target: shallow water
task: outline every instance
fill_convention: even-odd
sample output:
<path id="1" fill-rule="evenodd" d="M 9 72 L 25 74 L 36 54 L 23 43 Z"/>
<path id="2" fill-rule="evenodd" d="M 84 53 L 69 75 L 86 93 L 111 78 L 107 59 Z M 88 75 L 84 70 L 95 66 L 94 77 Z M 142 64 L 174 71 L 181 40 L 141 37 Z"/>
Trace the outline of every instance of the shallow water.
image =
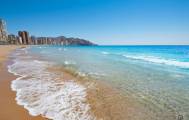
<path id="1" fill-rule="evenodd" d="M 16 99 L 18 104 L 23 106 L 29 111 L 30 115 L 35 116 L 41 115 L 47 118 L 55 120 L 95 120 L 94 116 L 90 114 L 90 107 L 87 102 L 86 95 L 86 90 L 85 86 L 79 84 L 72 80 L 63 81 L 60 74 L 55 73 L 48 70 L 48 68 L 52 67 L 54 64 L 48 61 L 41 60 L 37 57 L 31 56 L 33 55 L 28 54 L 27 49 L 22 49 L 16 51 L 12 56 L 13 64 L 9 65 L 8 68 L 9 72 L 19 76 L 16 80 L 12 81 L 11 87 L 13 91 L 16 91 Z"/>
<path id="2" fill-rule="evenodd" d="M 38 55 L 45 59 L 48 63 L 52 63 L 57 65 L 62 66 L 74 74 L 79 76 L 92 78 L 96 80 L 107 82 L 120 91 L 126 96 L 134 98 L 139 103 L 147 109 L 155 113 L 157 115 L 152 117 L 153 119 L 162 120 L 173 120 L 173 118 L 177 119 L 179 116 L 183 116 L 185 120 L 189 119 L 189 62 L 189 46 L 99 46 L 87 47 L 81 46 L 77 47 L 51 46 L 33 46 L 27 49 L 27 54 L 31 54 Z M 34 71 L 38 71 L 37 66 L 33 70 L 29 72 L 35 75 Z M 37 76 L 41 79 L 46 78 L 48 79 L 48 76 Z M 85 91 L 81 85 L 81 94 Z M 44 70 L 40 68 L 40 72 L 44 73 Z M 35 60 L 32 64 L 35 64 Z"/>

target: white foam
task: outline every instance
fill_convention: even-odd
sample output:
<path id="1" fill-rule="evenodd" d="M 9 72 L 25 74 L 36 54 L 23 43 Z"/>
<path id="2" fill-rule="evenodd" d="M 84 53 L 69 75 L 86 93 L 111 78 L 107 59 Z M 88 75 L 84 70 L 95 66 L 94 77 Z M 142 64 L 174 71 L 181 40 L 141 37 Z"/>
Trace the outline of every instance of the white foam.
<path id="1" fill-rule="evenodd" d="M 111 54 L 108 52 L 104 51 L 100 52 L 105 55 Z"/>
<path id="2" fill-rule="evenodd" d="M 57 75 L 51 72 L 47 71 L 47 66 L 52 65 L 47 62 L 36 60 L 27 59 L 29 60 L 23 60 L 19 58 L 17 58 L 13 64 L 9 66 L 8 65 L 9 72 L 16 74 L 14 75 L 19 75 L 20 77 L 13 81 L 12 82 L 11 86 L 12 90 L 16 91 L 16 100 L 19 105 L 23 105 L 29 112 L 30 114 L 34 116 L 41 115 L 47 118 L 55 120 L 95 120 L 95 118 L 90 112 L 90 107 L 88 103 L 87 104 L 86 95 L 87 95 L 85 87 L 71 80 L 64 82 L 59 79 Z"/>
<path id="3" fill-rule="evenodd" d="M 87 74 L 91 75 L 100 76 L 106 76 L 106 74 L 102 73 L 94 72 L 90 72 Z"/>
<path id="4" fill-rule="evenodd" d="M 64 64 L 67 65 L 72 65 L 77 64 L 75 62 L 71 61 L 64 61 Z"/>
<path id="5" fill-rule="evenodd" d="M 24 47 L 26 48 L 19 49 L 25 52 L 26 55 L 28 52 L 29 47 Z M 18 53 L 18 52 L 17 51 L 17 53 Z"/>
<path id="6" fill-rule="evenodd" d="M 169 60 L 156 57 L 152 56 L 140 56 L 126 55 L 122 55 L 125 57 L 133 59 L 142 60 L 155 63 L 163 64 L 170 65 L 183 68 L 189 68 L 189 62 L 184 62 L 173 60 Z"/>
<path id="7" fill-rule="evenodd" d="M 83 72 L 79 71 L 76 73 L 80 76 L 85 77 L 87 75 Z"/>
<path id="8" fill-rule="evenodd" d="M 67 49 L 65 48 L 58 48 L 59 51 L 67 51 Z"/>

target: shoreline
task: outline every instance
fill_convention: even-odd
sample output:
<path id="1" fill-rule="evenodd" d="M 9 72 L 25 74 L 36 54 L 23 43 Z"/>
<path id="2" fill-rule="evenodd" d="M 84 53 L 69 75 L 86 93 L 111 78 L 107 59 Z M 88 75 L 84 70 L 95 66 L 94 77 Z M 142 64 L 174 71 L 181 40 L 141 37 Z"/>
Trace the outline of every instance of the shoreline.
<path id="1" fill-rule="evenodd" d="M 68 71 L 62 66 L 56 66 L 56 65 L 51 67 L 47 70 L 51 73 L 53 73 L 57 74 L 62 82 L 66 82 L 70 80 L 72 80 L 76 83 L 85 87 L 86 89 L 86 102 L 89 104 L 90 108 L 89 113 L 94 116 L 97 120 L 149 120 L 153 119 L 154 116 L 156 116 L 153 112 L 148 110 L 144 107 L 142 106 L 134 99 L 124 95 L 118 90 L 109 84 L 103 81 L 98 80 L 94 80 L 90 78 L 81 77 L 73 74 Z M 11 120 L 15 119 L 22 120 L 49 120 L 49 119 L 42 117 L 44 116 L 39 115 L 35 117 L 30 115 L 27 109 L 23 108 L 25 107 L 17 104 L 15 99 L 16 97 L 16 92 L 11 90 L 11 81 L 16 79 L 18 77 L 8 72 L 7 67 L 9 60 L 11 63 L 11 59 L 8 59 L 9 54 L 14 50 L 18 48 L 21 48 L 21 46 L 17 46 L 12 48 L 12 49 L 8 47 L 12 47 L 10 46 L 2 48 L 2 46 L 0 46 L 0 50 L 3 51 L 7 51 L 7 53 L 2 55 L 0 54 L 1 58 L 5 58 L 6 56 L 6 59 L 0 61 L 1 64 L 0 75 L 4 77 L 0 77 L 0 104 L 4 110 L 0 110 L 0 119 L 7 120 Z M 38 60 L 38 56 L 34 57 Z M 39 59 L 40 61 L 40 56 Z"/>
<path id="2" fill-rule="evenodd" d="M 154 118 L 151 116 L 154 116 L 152 112 L 151 111 L 147 111 L 145 108 L 141 107 L 139 103 L 132 98 L 130 98 L 122 93 L 111 85 L 103 81 L 96 80 L 90 79 L 92 78 L 87 78 L 75 75 L 66 70 L 65 68 L 57 66 L 52 66 L 54 67 L 49 69 L 49 70 L 61 75 L 62 74 L 64 74 L 61 79 L 62 81 L 73 80 L 78 84 L 79 84 L 83 85 L 86 89 L 87 93 L 86 97 L 91 109 L 90 110 L 91 114 L 95 116 L 97 120 L 149 120 L 149 118 Z"/>
<path id="3" fill-rule="evenodd" d="M 8 72 L 7 66 L 8 66 L 10 59 L 8 58 L 11 52 L 13 52 L 15 49 L 24 47 L 25 46 L 7 45 L 0 45 L 0 77 L 0 105 L 2 109 L 0 111 L 0 119 L 5 120 L 46 120 L 46 119 L 41 117 L 41 116 L 34 117 L 29 115 L 28 111 L 21 106 L 19 106 L 16 102 L 15 97 L 16 99 L 16 94 L 15 92 L 11 90 L 11 82 L 17 78 L 18 77 Z"/>
<path id="4" fill-rule="evenodd" d="M 55 73 L 58 73 L 61 78 L 62 82 L 63 81 L 75 80 L 73 81 L 83 86 L 86 88 L 87 95 L 86 98 L 91 108 L 89 112 L 96 117 L 96 120 L 109 120 L 126 119 L 132 118 L 132 115 L 137 112 L 136 108 L 133 103 L 126 98 L 121 95 L 118 91 L 114 89 L 109 85 L 101 81 L 96 81 L 91 79 L 87 79 L 76 76 L 72 74 L 67 71 L 62 67 L 53 66 L 53 67 L 48 70 Z M 6 73 L 14 77 L 9 82 L 9 91 L 13 94 L 12 98 L 14 101 L 14 106 L 18 108 L 23 110 L 15 110 L 21 112 L 25 115 L 20 115 L 26 118 L 21 119 L 38 120 L 47 120 L 49 119 L 39 116 L 35 117 L 30 115 L 27 109 L 23 108 L 25 107 L 17 104 L 15 98 L 16 98 L 15 91 L 12 91 L 10 87 L 11 81 L 16 79 L 17 77 L 12 74 L 8 72 Z M 131 112 L 130 113 L 130 114 L 127 113 Z M 21 113 L 16 113 L 19 114 Z M 17 118 L 20 119 L 22 118 Z"/>

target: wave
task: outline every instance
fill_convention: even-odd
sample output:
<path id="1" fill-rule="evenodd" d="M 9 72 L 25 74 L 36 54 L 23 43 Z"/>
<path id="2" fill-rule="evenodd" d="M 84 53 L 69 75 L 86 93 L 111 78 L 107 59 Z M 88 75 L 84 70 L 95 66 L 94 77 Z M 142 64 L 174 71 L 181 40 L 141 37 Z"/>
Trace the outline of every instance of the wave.
<path id="1" fill-rule="evenodd" d="M 173 60 L 164 59 L 152 56 L 139 56 L 127 55 L 123 55 L 124 57 L 138 60 L 142 60 L 154 63 L 162 64 L 174 66 L 184 68 L 189 68 L 189 62 L 184 62 Z"/>
<path id="2" fill-rule="evenodd" d="M 108 52 L 104 51 L 100 52 L 105 55 L 111 54 Z"/>
<path id="3" fill-rule="evenodd" d="M 65 48 L 58 48 L 59 51 L 67 51 L 67 49 Z"/>
<path id="4" fill-rule="evenodd" d="M 64 61 L 64 64 L 67 65 L 75 65 L 76 63 L 72 61 Z"/>
<path id="5" fill-rule="evenodd" d="M 28 59 L 27 61 L 26 59 L 22 60 L 21 56 L 17 56 L 17 59 L 15 59 L 13 64 L 8 66 L 8 71 L 16 75 L 17 75 L 21 76 L 12 82 L 11 87 L 13 91 L 16 91 L 16 100 L 18 104 L 23 106 L 28 110 L 30 114 L 34 116 L 41 115 L 47 118 L 55 120 L 95 120 L 95 117 L 90 114 L 90 107 L 87 101 L 86 97 L 87 93 L 86 94 L 86 89 L 84 86 L 77 83 L 72 80 L 64 81 L 61 80 L 57 74 L 48 71 L 47 68 L 53 65 L 54 64 L 48 63 L 50 62 Z"/>
<path id="6" fill-rule="evenodd" d="M 118 53 L 116 54 L 115 52 L 114 54 L 112 53 L 107 52 L 103 51 L 104 52 L 100 52 L 105 55 L 111 55 L 109 54 L 116 55 L 120 56 L 120 55 L 125 57 L 128 58 L 132 59 L 141 60 L 154 63 L 163 64 L 167 65 L 174 66 L 182 68 L 189 68 L 189 62 L 175 61 L 177 60 L 167 59 L 160 58 L 153 56 L 141 56 L 143 55 L 139 56 L 129 55 Z"/>

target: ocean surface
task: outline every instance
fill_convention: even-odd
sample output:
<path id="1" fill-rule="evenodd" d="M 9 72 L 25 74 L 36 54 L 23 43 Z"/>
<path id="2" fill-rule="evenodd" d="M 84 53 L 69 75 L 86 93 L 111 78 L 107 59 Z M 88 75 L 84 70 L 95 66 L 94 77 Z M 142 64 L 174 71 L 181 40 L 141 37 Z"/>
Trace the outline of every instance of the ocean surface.
<path id="1" fill-rule="evenodd" d="M 9 71 L 17 75 L 22 76 L 12 82 L 12 89 L 17 92 L 17 99 L 18 104 L 22 105 L 29 110 L 30 114 L 35 116 L 41 114 L 46 117 L 56 120 L 78 120 L 92 120 L 96 118 L 90 112 L 90 105 L 86 101 L 86 89 L 83 85 L 78 84 L 73 81 L 63 82 L 57 77 L 58 75 L 45 70 L 50 66 L 57 65 L 71 72 L 72 74 L 93 79 L 97 81 L 102 81 L 109 84 L 118 90 L 124 95 L 134 99 L 143 106 L 156 114 L 153 119 L 153 120 L 176 120 L 180 118 L 184 120 L 189 120 L 189 46 L 72 46 L 68 47 L 64 46 L 31 46 L 31 47 L 18 50 L 11 56 L 15 63 L 9 66 Z M 171 119 L 168 117 L 172 115 Z"/>

